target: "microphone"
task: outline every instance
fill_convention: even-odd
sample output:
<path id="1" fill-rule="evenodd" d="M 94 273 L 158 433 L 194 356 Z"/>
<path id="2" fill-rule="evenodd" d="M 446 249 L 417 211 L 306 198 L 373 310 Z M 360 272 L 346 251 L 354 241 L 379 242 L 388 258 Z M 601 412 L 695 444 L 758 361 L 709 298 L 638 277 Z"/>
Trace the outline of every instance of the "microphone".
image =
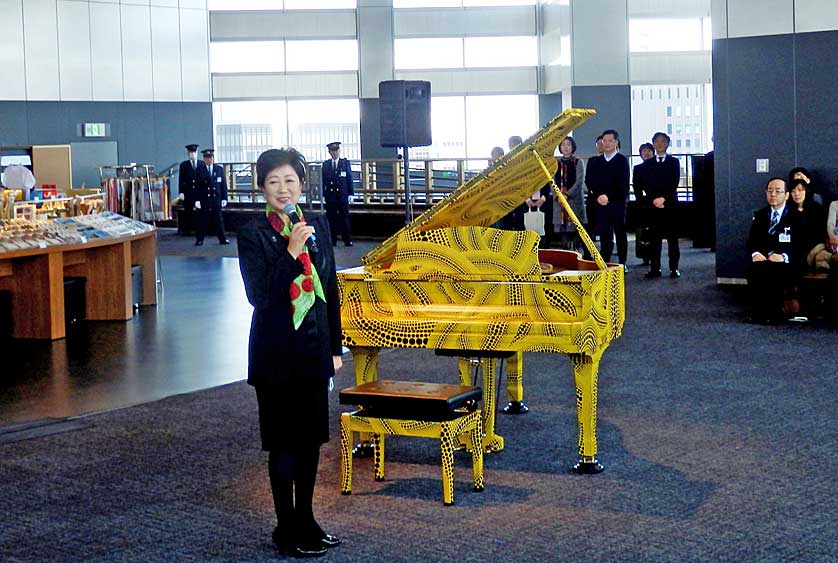
<path id="1" fill-rule="evenodd" d="M 290 203 L 283 207 L 283 211 L 289 218 L 292 224 L 299 223 L 301 220 L 296 211 L 296 206 Z M 316 235 L 313 233 L 306 241 L 306 245 L 311 252 L 315 253 L 319 252 L 316 242 Z"/>

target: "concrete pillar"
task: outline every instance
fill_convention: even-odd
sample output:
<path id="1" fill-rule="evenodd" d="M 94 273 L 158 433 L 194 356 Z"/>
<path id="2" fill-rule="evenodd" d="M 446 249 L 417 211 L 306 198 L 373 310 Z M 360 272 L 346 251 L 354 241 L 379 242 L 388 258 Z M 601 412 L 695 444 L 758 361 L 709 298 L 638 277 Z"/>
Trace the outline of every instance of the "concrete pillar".
<path id="1" fill-rule="evenodd" d="M 578 108 L 594 108 L 598 114 L 573 133 L 581 155 L 592 154 L 595 139 L 604 129 L 616 129 L 620 135 L 622 152 L 627 155 L 631 154 L 631 112 L 629 76 L 628 11 L 628 0 L 570 0 L 570 23 L 571 77 L 570 94 L 566 103 Z"/>
<path id="2" fill-rule="evenodd" d="M 378 98 L 378 85 L 380 81 L 394 79 L 394 41 L 392 0 L 358 0 L 357 17 L 359 60 L 361 159 L 392 158 L 396 153 L 395 149 L 380 147 L 380 106 Z"/>

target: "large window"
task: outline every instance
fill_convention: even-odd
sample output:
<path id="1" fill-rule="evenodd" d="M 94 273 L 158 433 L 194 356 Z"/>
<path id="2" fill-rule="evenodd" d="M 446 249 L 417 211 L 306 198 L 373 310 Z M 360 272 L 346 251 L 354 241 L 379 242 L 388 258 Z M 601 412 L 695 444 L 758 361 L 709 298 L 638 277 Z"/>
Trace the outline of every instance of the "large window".
<path id="1" fill-rule="evenodd" d="M 358 99 L 333 99 L 331 100 L 293 100 L 288 102 L 288 123 L 289 145 L 295 147 L 310 161 L 322 161 L 328 158 L 326 144 L 335 141 L 341 141 L 341 153 L 344 158 L 359 159 L 361 154 L 360 147 L 360 108 Z"/>
<path id="2" fill-rule="evenodd" d="M 691 84 L 689 85 L 648 85 L 632 87 L 631 117 L 632 121 L 632 140 L 631 153 L 636 154 L 641 143 L 650 142 L 653 134 L 658 131 L 664 131 L 671 136 L 671 152 L 705 153 L 712 149 L 712 91 L 709 84 Z"/>
<path id="3" fill-rule="evenodd" d="M 285 68 L 284 46 L 282 41 L 232 41 L 228 42 L 210 42 L 210 69 L 212 73 L 271 72 L 283 72 Z"/>
<path id="4" fill-rule="evenodd" d="M 308 10 L 315 9 L 355 9 L 357 4 L 356 0 L 237 0 L 207 0 L 207 6 L 210 11 L 241 10 L 291 10 L 304 9 Z"/>
<path id="5" fill-rule="evenodd" d="M 444 68 L 463 68 L 463 38 L 421 38 L 419 39 L 395 39 L 394 44 L 394 64 L 396 69 L 421 69 Z"/>
<path id="6" fill-rule="evenodd" d="M 426 38 L 408 39 L 395 39 L 394 63 L 396 69 L 427 69 L 500 67 L 538 66 L 538 53 L 537 38 L 533 36 L 511 36 L 505 37 Z"/>
<path id="7" fill-rule="evenodd" d="M 308 40 L 286 41 L 287 71 L 324 71 L 347 70 L 358 70 L 358 49 L 357 40 Z"/>
<path id="8" fill-rule="evenodd" d="M 636 52 L 698 51 L 711 49 L 712 41 L 709 18 L 674 19 L 665 18 L 649 19 L 632 18 L 629 22 L 629 35 L 630 51 Z"/>
<path id="9" fill-rule="evenodd" d="M 240 101 L 236 102 L 213 102 L 213 115 L 216 155 L 217 161 L 221 163 L 246 162 L 255 162 L 261 152 L 269 148 L 287 146 L 287 110 L 285 101 Z"/>
<path id="10" fill-rule="evenodd" d="M 538 66 L 538 45 L 536 36 L 511 36 L 509 37 L 465 37 L 464 42 L 464 62 L 466 67 L 503 67 Z"/>
<path id="11" fill-rule="evenodd" d="M 453 7 L 490 6 L 534 5 L 535 5 L 537 0 L 393 0 L 393 8 L 415 8 L 438 7 Z"/>
<path id="12" fill-rule="evenodd" d="M 216 155 L 218 162 L 255 162 L 261 152 L 269 148 L 292 146 L 298 149 L 308 160 L 319 161 L 327 158 L 325 144 L 334 141 L 342 141 L 342 156 L 353 159 L 360 159 L 359 104 L 357 99 L 337 99 L 333 100 L 292 100 L 217 102 L 213 103 L 213 114 Z"/>
<path id="13" fill-rule="evenodd" d="M 469 168 L 484 168 L 494 146 L 501 146 L 506 152 L 508 137 L 518 135 L 525 139 L 538 129 L 538 106 L 537 95 L 510 95 L 506 96 L 432 96 L 431 112 L 433 145 L 426 147 L 411 148 L 411 159 L 469 158 Z"/>

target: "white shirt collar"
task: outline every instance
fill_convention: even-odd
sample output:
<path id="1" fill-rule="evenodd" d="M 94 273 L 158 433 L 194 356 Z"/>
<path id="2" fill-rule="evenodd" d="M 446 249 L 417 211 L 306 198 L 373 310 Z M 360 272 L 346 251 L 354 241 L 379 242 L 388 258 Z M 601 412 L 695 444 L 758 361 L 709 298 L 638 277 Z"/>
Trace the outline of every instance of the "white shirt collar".
<path id="1" fill-rule="evenodd" d="M 603 157 L 604 157 L 606 161 L 610 161 L 617 153 L 618 151 L 616 150 L 611 153 L 603 153 Z"/>
<path id="2" fill-rule="evenodd" d="M 778 213 L 778 217 L 782 217 L 784 211 L 785 205 L 786 207 L 786 202 L 784 202 L 781 206 L 776 209 L 776 210 Z M 772 215 L 775 210 L 772 206 Z"/>

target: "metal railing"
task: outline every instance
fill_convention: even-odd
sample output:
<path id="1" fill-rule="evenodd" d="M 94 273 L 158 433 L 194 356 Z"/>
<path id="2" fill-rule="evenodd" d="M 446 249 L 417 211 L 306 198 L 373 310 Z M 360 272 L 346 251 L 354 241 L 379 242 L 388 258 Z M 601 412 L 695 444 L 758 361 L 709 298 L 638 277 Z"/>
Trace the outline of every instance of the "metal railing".
<path id="1" fill-rule="evenodd" d="M 407 206 L 405 184 L 404 161 L 398 158 L 350 161 L 355 182 L 355 194 L 350 203 L 351 207 L 371 212 L 404 213 Z M 485 169 L 488 164 L 488 159 L 453 158 L 449 159 L 418 159 L 410 161 L 410 192 L 414 211 L 420 212 L 443 199 L 462 183 Z M 228 197 L 231 202 L 247 206 L 265 202 L 257 183 L 255 163 L 249 162 L 223 163 L 228 182 Z M 322 164 L 317 162 L 307 164 L 307 173 L 301 201 L 307 208 L 320 208 L 324 204 L 321 192 Z M 681 178 L 678 191 L 678 202 L 693 202 L 692 154 L 676 154 L 681 163 Z M 630 160 L 631 167 L 641 162 L 639 155 L 631 155 Z M 631 202 L 635 199 L 633 188 L 630 195 Z"/>

